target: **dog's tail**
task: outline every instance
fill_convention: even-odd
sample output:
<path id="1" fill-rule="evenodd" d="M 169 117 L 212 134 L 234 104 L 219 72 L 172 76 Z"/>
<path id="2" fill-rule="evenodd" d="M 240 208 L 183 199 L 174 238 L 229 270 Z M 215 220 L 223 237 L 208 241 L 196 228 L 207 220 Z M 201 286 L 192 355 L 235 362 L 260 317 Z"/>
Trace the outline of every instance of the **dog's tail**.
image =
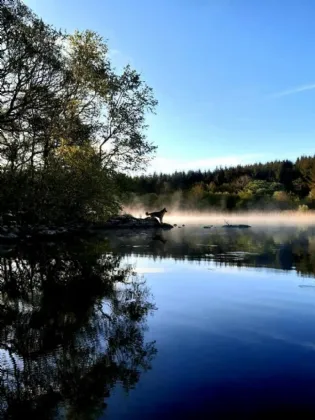
<path id="1" fill-rule="evenodd" d="M 148 216 L 150 215 L 148 212 L 144 213 Z"/>

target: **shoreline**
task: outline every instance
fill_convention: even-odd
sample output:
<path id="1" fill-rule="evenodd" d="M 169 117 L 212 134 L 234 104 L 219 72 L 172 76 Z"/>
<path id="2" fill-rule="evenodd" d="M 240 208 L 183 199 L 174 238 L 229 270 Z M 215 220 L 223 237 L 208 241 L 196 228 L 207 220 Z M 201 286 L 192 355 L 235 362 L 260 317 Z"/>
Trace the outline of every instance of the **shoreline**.
<path id="1" fill-rule="evenodd" d="M 0 243 L 39 240 L 44 239 L 60 238 L 64 239 L 76 236 L 88 236 L 93 235 L 100 231 L 144 231 L 160 229 L 161 230 L 169 230 L 173 228 L 173 225 L 166 223 L 159 223 L 158 219 L 147 218 L 143 219 L 134 217 L 130 215 L 120 215 L 112 218 L 105 222 L 98 222 L 74 223 L 57 226 L 49 226 L 45 225 L 33 226 L 32 225 L 20 226 L 15 223 L 0 226 Z"/>
<path id="2" fill-rule="evenodd" d="M 169 223 L 164 223 L 160 224 L 158 220 L 153 218 L 137 218 L 129 214 L 116 215 L 105 222 L 91 222 L 73 223 L 56 226 L 50 226 L 46 225 L 34 226 L 30 225 L 20 226 L 15 223 L 0 226 L 0 243 L 7 243 L 23 241 L 30 241 L 54 239 L 69 239 L 75 237 L 94 235 L 101 231 L 126 233 L 135 232 L 142 232 L 158 230 L 170 230 L 184 222 L 187 226 L 194 226 L 199 225 L 208 228 L 210 225 L 214 227 L 227 227 L 226 222 L 230 225 L 248 225 L 254 228 L 279 226 L 277 227 L 315 226 L 315 211 L 309 211 L 304 213 L 293 211 L 285 211 L 277 213 L 273 212 L 231 213 L 223 213 L 213 212 L 209 213 L 189 212 L 174 212 L 169 211 L 167 218 Z"/>

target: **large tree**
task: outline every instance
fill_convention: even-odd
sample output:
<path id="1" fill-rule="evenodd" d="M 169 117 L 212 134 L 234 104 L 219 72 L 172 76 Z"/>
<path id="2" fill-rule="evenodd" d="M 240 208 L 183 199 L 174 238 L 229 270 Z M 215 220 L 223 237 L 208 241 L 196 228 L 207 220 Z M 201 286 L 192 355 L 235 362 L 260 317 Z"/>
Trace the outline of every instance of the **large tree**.
<path id="1" fill-rule="evenodd" d="M 34 211 L 51 220 L 55 217 L 49 210 L 53 206 L 58 219 L 65 214 L 83 215 L 96 213 L 101 218 L 117 211 L 119 202 L 116 179 L 117 174 L 126 170 L 135 170 L 146 165 L 156 147 L 147 140 L 145 118 L 148 112 L 153 112 L 157 103 L 151 90 L 136 71 L 127 66 L 121 74 L 117 74 L 109 59 L 107 43 L 93 31 L 77 32 L 70 35 L 61 32 L 46 24 L 19 0 L 1 1 L 0 19 L 0 181 L 7 186 L 1 190 L 1 200 L 6 203 L 6 209 L 16 212 L 20 210 Z"/>
<path id="2" fill-rule="evenodd" d="M 108 56 L 107 46 L 100 36 L 90 31 L 81 33 L 77 32 L 69 36 L 65 45 L 69 60 L 70 68 L 80 87 L 80 96 L 78 106 L 80 115 L 87 114 L 95 130 L 93 138 L 93 143 L 104 166 L 122 170 L 139 169 L 147 160 L 155 149 L 154 145 L 148 141 L 145 135 L 146 124 L 145 119 L 147 112 L 153 112 L 157 102 L 154 98 L 151 88 L 146 85 L 137 72 L 127 65 L 121 74 L 117 74 L 111 65 Z"/>

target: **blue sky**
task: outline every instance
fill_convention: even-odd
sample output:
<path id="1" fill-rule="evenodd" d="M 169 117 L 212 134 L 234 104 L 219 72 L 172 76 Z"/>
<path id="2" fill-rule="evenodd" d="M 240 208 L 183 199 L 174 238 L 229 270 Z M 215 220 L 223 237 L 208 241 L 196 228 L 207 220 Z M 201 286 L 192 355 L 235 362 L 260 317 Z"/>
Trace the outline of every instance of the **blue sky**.
<path id="1" fill-rule="evenodd" d="M 108 40 L 112 58 L 118 69 L 128 62 L 142 73 L 143 77 L 154 90 L 159 103 L 156 116 L 149 118 L 150 128 L 147 135 L 158 145 L 158 153 L 151 170 L 171 171 L 177 169 L 210 169 L 218 165 L 227 165 L 288 158 L 293 159 L 302 154 L 315 154 L 315 0 L 88 0 L 26 0 L 27 4 L 47 22 L 68 31 L 90 29 L 97 31 Z"/>

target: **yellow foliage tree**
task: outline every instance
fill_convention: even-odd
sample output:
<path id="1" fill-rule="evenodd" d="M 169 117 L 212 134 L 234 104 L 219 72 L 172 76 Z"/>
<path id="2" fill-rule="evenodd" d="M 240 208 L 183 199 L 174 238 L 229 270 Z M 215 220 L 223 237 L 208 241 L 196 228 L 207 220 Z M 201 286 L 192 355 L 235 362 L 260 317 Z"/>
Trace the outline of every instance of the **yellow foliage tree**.
<path id="1" fill-rule="evenodd" d="M 202 183 L 197 183 L 199 184 L 195 184 L 191 189 L 189 193 L 189 196 L 191 200 L 200 200 L 203 198 L 204 194 L 204 188 Z"/>

